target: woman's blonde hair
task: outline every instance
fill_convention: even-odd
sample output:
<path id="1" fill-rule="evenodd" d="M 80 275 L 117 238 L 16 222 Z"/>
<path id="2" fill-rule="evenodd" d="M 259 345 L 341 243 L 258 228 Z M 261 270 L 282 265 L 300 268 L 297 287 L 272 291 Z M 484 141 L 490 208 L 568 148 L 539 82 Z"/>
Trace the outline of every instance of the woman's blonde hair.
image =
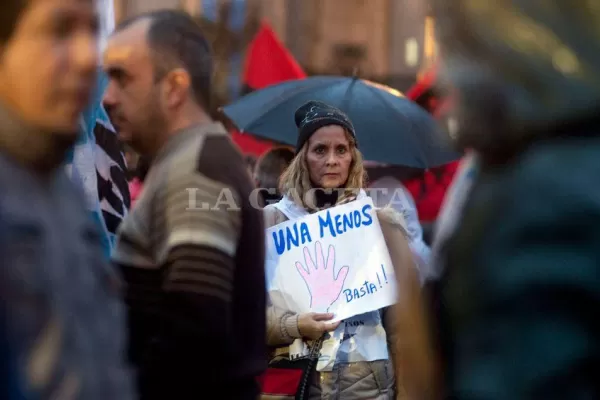
<path id="1" fill-rule="evenodd" d="M 306 158 L 308 150 L 309 141 L 307 141 L 281 176 L 279 182 L 280 190 L 282 194 L 290 198 L 300 206 L 306 209 L 314 209 L 313 204 L 315 199 L 309 198 L 308 193 L 314 188 L 311 182 L 309 170 Z M 365 188 L 366 182 L 366 171 L 364 167 L 363 158 L 357 147 L 355 138 L 345 130 L 346 136 L 349 142 L 352 160 L 349 170 L 348 178 L 342 190 L 339 194 L 337 202 L 339 203 L 351 197 L 355 197 L 361 189 Z"/>

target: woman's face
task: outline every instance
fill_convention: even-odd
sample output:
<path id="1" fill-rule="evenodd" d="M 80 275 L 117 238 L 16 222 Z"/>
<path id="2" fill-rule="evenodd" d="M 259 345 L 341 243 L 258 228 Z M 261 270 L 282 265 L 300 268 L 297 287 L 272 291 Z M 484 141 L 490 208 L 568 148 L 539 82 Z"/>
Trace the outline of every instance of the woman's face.
<path id="1" fill-rule="evenodd" d="M 345 130 L 341 126 L 335 125 L 330 125 L 319 128 L 311 137 L 308 142 L 307 161 L 311 182 L 319 187 L 325 189 L 342 187 L 347 181 L 352 160 L 351 146 Z"/>

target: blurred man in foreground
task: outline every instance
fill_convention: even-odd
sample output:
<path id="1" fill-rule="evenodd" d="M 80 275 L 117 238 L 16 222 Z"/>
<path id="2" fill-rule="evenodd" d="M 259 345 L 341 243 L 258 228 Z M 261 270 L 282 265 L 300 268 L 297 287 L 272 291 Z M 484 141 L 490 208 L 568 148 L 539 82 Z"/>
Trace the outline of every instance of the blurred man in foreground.
<path id="1" fill-rule="evenodd" d="M 17 383 L 24 383 L 25 398 L 105 400 L 133 398 L 130 376 L 124 362 L 124 320 L 115 276 L 106 263 L 99 235 L 84 206 L 83 194 L 77 191 L 61 166 L 78 135 L 80 115 L 87 103 L 95 82 L 97 65 L 96 20 L 94 3 L 90 0 L 4 0 L 0 17 L 0 188 L 0 224 L 2 231 L 0 238 L 0 308 L 6 312 L 4 335 L 17 362 L 12 372 L 20 375 Z"/>
<path id="2" fill-rule="evenodd" d="M 221 124 L 212 122 L 208 114 L 212 71 L 212 58 L 208 43 L 197 24 L 187 14 L 165 10 L 142 15 L 119 26 L 109 41 L 104 58 L 104 67 L 111 80 L 104 97 L 105 105 L 122 138 L 138 152 L 152 158 L 152 167 L 144 183 L 145 187 L 133 210 L 121 225 L 113 258 L 121 267 L 128 284 L 127 301 L 129 305 L 131 357 L 139 369 L 139 383 L 142 399 L 256 399 L 258 388 L 256 378 L 266 368 L 265 325 L 264 226 L 261 212 L 250 205 L 249 201 L 253 186 L 243 159 Z"/>
<path id="3" fill-rule="evenodd" d="M 600 13 L 597 2 L 501 0 L 497 1 L 437 0 L 437 21 L 444 74 L 460 92 L 459 109 L 462 121 L 458 139 L 463 147 L 473 149 L 478 155 L 477 171 L 456 230 L 440 249 L 444 269 L 438 285 L 439 303 L 439 340 L 444 371 L 443 398 L 492 400 L 509 399 L 600 399 L 600 331 L 598 322 L 600 303 L 600 173 Z"/>

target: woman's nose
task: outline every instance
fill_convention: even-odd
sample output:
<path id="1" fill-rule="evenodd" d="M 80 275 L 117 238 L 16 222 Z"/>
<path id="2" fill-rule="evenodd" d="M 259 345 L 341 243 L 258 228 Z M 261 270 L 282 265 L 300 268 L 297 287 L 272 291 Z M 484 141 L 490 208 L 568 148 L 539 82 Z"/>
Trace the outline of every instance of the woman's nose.
<path id="1" fill-rule="evenodd" d="M 337 160 L 336 156 L 334 152 L 329 152 L 327 156 L 326 163 L 329 166 L 335 165 L 337 164 Z"/>

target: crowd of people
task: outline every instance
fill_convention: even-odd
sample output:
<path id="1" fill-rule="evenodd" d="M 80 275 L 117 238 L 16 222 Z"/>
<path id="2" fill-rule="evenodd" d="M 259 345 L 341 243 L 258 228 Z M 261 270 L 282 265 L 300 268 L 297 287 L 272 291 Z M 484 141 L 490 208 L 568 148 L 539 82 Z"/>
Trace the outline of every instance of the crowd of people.
<path id="1" fill-rule="evenodd" d="M 159 9 L 122 22 L 111 35 L 99 61 L 94 3 L 90 0 L 6 0 L 0 19 L 0 338 L 0 399 L 119 400 L 138 399 L 349 399 L 591 399 L 600 397 L 597 373 L 599 358 L 596 313 L 598 298 L 598 222 L 600 195 L 595 191 L 600 143 L 597 138 L 598 64 L 598 14 L 580 21 L 570 14 L 547 19 L 549 11 L 531 7 L 509 15 L 498 7 L 457 0 L 461 7 L 440 0 L 440 45 L 448 62 L 448 75 L 460 93 L 463 119 L 457 139 L 468 151 L 441 213 L 432 250 L 425 242 L 413 201 L 397 179 L 379 179 L 369 184 L 355 124 L 343 111 L 317 100 L 302 105 L 290 117 L 299 131 L 295 147 L 275 147 L 250 165 L 233 143 L 225 127 L 208 115 L 213 61 L 208 41 L 197 23 L 184 12 Z M 397 281 L 397 303 L 341 322 L 328 312 L 299 313 L 275 305 L 265 277 L 265 229 L 363 199 L 371 195 Z M 130 181 L 132 208 L 120 225 L 110 260 L 105 257 L 96 227 L 87 213 L 83 196 L 60 167 L 78 137 L 80 116 L 93 90 L 99 62 L 109 80 L 102 102 L 122 142 L 141 155 Z M 549 61 L 527 46 L 515 47 L 508 31 L 481 23 L 498 19 L 536 30 L 541 41 L 546 25 L 565 41 Z M 315 368 L 319 357 L 338 336 L 346 337 L 328 368 Z M 498 50 L 518 60 L 509 67 L 488 56 Z M 564 2 L 548 0 L 554 12 Z M 368 326 L 369 330 L 351 330 L 355 325 Z M 535 80 L 526 84 L 518 73 Z"/>

